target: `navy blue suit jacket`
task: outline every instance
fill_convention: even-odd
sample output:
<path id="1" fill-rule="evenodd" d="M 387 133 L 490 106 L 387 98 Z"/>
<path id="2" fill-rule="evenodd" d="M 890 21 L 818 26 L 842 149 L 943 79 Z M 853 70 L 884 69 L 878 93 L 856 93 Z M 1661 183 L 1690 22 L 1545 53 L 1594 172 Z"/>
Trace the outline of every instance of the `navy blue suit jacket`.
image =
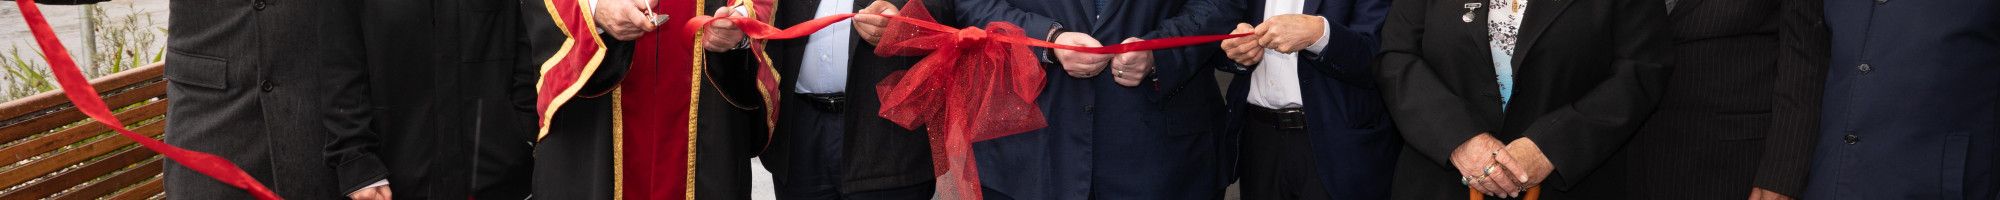
<path id="1" fill-rule="evenodd" d="M 2000 199 L 2000 134 L 2000 1 L 1986 0 L 1830 0 L 1825 3 L 1825 24 L 1832 35 L 1830 67 L 1826 79 L 1820 134 L 1803 199 Z"/>
<path id="2" fill-rule="evenodd" d="M 1068 76 L 1045 49 L 1035 49 L 1043 61 L 1048 82 L 1037 103 L 1050 125 L 1046 128 L 974 144 L 980 174 L 988 199 L 1218 199 L 1227 183 L 1218 131 L 1223 104 L 1209 64 L 1221 51 L 1212 43 L 1179 48 L 1152 51 L 1157 72 L 1136 88 L 1117 85 L 1109 71 L 1088 79 Z M 1127 38 L 1155 38 L 1228 33 L 1241 7 L 1221 0 L 1108 0 L 1102 12 L 1094 8 L 1095 0 L 959 0 L 957 7 L 959 24 L 984 26 L 991 22 L 1009 22 L 1023 27 L 1029 36 L 1044 40 L 1056 27 L 1087 34 L 1107 45 L 1120 43 Z"/>
<path id="3" fill-rule="evenodd" d="M 1394 166 L 1402 142 L 1386 115 L 1381 96 L 1377 90 L 1370 60 L 1379 47 L 1378 33 L 1388 8 L 1387 0 L 1305 0 L 1304 14 L 1324 17 L 1327 22 L 1327 46 L 1320 52 L 1300 51 L 1298 63 L 1300 84 L 1313 156 L 1324 187 L 1332 197 L 1358 199 L 1387 199 Z M 1244 123 L 1244 113 L 1252 106 L 1246 102 L 1252 73 L 1256 68 L 1225 61 L 1220 70 L 1238 75 L 1230 85 L 1227 96 L 1230 110 L 1226 134 L 1238 135 Z M 1266 6 L 1264 0 L 1246 0 L 1249 9 L 1240 16 L 1251 24 L 1262 24 L 1262 11 Z"/>

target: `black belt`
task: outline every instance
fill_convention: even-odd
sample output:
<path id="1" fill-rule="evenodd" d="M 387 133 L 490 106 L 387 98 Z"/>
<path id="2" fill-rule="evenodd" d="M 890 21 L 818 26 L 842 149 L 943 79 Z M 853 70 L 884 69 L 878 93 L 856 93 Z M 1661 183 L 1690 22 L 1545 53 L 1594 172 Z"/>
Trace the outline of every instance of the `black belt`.
<path id="1" fill-rule="evenodd" d="M 841 112 L 844 107 L 845 99 L 844 93 L 809 94 L 805 93 L 801 93 L 797 95 L 814 108 L 829 112 Z"/>
<path id="2" fill-rule="evenodd" d="M 1300 108 L 1274 109 L 1265 108 L 1260 106 L 1248 105 L 1250 111 L 1246 114 L 1249 120 L 1266 122 L 1274 126 L 1279 129 L 1304 129 L 1306 125 L 1304 110 Z"/>

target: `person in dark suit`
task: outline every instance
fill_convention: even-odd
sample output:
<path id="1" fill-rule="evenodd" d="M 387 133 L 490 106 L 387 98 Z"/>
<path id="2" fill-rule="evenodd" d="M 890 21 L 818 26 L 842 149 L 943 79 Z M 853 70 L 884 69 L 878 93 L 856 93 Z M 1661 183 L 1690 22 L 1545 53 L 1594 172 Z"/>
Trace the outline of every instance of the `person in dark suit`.
<path id="1" fill-rule="evenodd" d="M 519 7 L 515 2 L 438 0 L 434 1 L 364 1 L 364 8 L 355 16 L 362 24 L 358 33 L 365 51 L 366 79 L 345 83 L 330 105 L 329 125 L 335 136 L 326 147 L 326 162 L 338 172 L 342 192 L 356 199 L 398 198 L 403 199 L 520 199 L 527 196 L 531 144 L 534 140 L 533 82 L 513 79 L 519 74 L 511 67 L 519 61 L 520 18 L 510 11 Z"/>
<path id="2" fill-rule="evenodd" d="M 1199 199 L 1218 198 L 1228 182 L 1222 160 L 1234 160 L 1223 156 L 1217 126 L 1222 114 L 1219 88 L 1215 84 L 1211 61 L 1221 61 L 1219 49 L 1214 45 L 1198 45 L 1156 51 L 1103 55 L 1031 47 L 1043 64 L 1048 83 L 1036 102 L 1048 123 L 1047 128 L 973 144 L 980 177 L 988 199 Z M 992 22 L 1009 22 L 1021 26 L 1029 37 L 1070 45 L 1093 46 L 1154 38 L 1228 33 L 1241 9 L 1223 0 L 1165 0 L 1151 1 L 1097 0 L 963 0 L 956 2 L 957 22 L 966 25 L 982 25 Z"/>
<path id="3" fill-rule="evenodd" d="M 312 1 L 278 0 L 234 1 L 184 0 L 170 2 L 168 27 L 165 78 L 168 82 L 165 142 L 191 150 L 211 153 L 235 164 L 278 195 L 290 199 L 345 199 L 350 186 L 342 185 L 333 167 L 323 158 L 322 149 L 333 136 L 330 124 L 367 124 L 354 118 L 326 118 L 331 115 L 366 111 L 326 109 L 342 88 L 363 80 L 366 72 L 357 22 L 360 3 L 353 1 Z M 165 164 L 163 182 L 166 199 L 250 199 L 249 194 L 170 161 Z"/>
<path id="4" fill-rule="evenodd" d="M 1833 37 L 1819 132 L 1803 199 L 2000 199 L 2000 154 L 2000 77 L 2000 30 L 2000 1 L 1982 0 L 1940 0 L 1918 1 L 1886 0 L 1830 0 L 1825 2 L 1825 22 Z"/>
<path id="5" fill-rule="evenodd" d="M 788 0 L 779 2 L 775 23 L 776 27 L 790 27 L 814 18 L 843 13 L 860 13 L 859 17 L 826 27 L 805 38 L 769 41 L 767 50 L 782 78 L 780 88 L 785 94 L 777 129 L 773 136 L 771 150 L 759 157 L 770 171 L 778 199 L 930 199 L 935 191 L 928 135 L 921 130 L 905 129 L 877 115 L 881 107 L 875 86 L 891 72 L 908 69 L 922 57 L 882 57 L 873 53 L 886 19 L 876 15 L 894 15 L 906 0 Z M 924 2 L 932 16 L 951 16 L 952 0 Z"/>
<path id="6" fill-rule="evenodd" d="M 1383 110 L 1381 97 L 1376 91 L 1371 60 L 1379 45 L 1377 34 L 1389 6 L 1387 1 L 1364 0 L 1248 0 L 1250 12 L 1241 13 L 1248 23 L 1241 23 L 1233 33 L 1256 33 L 1252 36 L 1226 40 L 1220 45 L 1233 62 L 1220 70 L 1236 74 L 1228 90 L 1229 122 L 1225 131 L 1241 137 L 1238 171 L 1243 199 L 1387 199 L 1395 159 L 1402 142 Z"/>
<path id="7" fill-rule="evenodd" d="M 1392 187 L 1392 199 L 1462 199 L 1468 197 L 1468 186 L 1488 196 L 1516 197 L 1532 186 L 1540 185 L 1541 199 L 1621 199 L 1625 196 L 1626 165 L 1620 151 L 1654 108 L 1664 90 L 1668 67 L 1669 33 L 1664 30 L 1664 2 L 1647 0 L 1418 0 L 1395 2 L 1383 27 L 1383 51 L 1378 58 L 1378 81 L 1392 117 L 1408 143 L 1401 154 Z"/>
<path id="8" fill-rule="evenodd" d="M 1739 199 L 1747 196 L 1753 199 L 1791 199 L 1803 193 L 1819 121 L 1819 101 L 1827 57 L 1828 33 L 1821 23 L 1823 4 L 1818 0 L 1669 0 L 1668 31 L 1674 38 L 1673 62 L 1675 66 L 1668 79 L 1659 107 L 1631 140 L 1627 161 L 1631 167 L 1630 199 Z"/>
<path id="9" fill-rule="evenodd" d="M 599 67 L 571 100 L 555 113 L 549 127 L 549 134 L 535 146 L 533 197 L 542 198 L 573 199 L 611 199 L 619 194 L 615 156 L 613 136 L 620 127 L 615 123 L 617 98 L 610 94 L 625 81 L 651 81 L 626 79 L 635 59 L 666 55 L 636 55 L 636 39 L 653 31 L 655 27 L 643 14 L 652 2 L 640 0 L 596 0 L 591 12 L 602 31 L 604 57 Z M 696 154 L 694 158 L 700 165 L 692 175 L 695 199 L 748 199 L 750 191 L 750 159 L 765 146 L 762 104 L 757 103 L 752 59 L 741 32 L 728 25 L 714 25 L 706 31 L 703 47 L 706 70 L 700 88 L 698 108 Z M 529 48 L 539 61 L 554 53 L 565 38 L 540 4 L 530 3 L 521 10 L 527 22 Z M 725 0 L 709 0 L 702 4 L 711 16 L 731 16 L 748 9 L 735 9 Z M 687 123 L 683 121 L 668 122 L 624 122 L 629 123 Z M 536 70 L 534 64 L 526 64 L 524 70 Z M 649 68 L 647 72 L 669 73 Z M 661 25 L 668 28 L 680 27 Z"/>

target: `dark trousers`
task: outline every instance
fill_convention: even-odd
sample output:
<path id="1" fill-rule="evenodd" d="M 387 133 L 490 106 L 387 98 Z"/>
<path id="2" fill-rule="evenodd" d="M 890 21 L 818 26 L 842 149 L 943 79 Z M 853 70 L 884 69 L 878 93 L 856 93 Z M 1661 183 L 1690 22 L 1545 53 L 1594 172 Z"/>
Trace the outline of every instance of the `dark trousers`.
<path id="1" fill-rule="evenodd" d="M 839 110 L 841 103 L 832 103 L 820 101 L 806 95 L 789 93 L 783 103 L 777 131 L 772 139 L 772 147 L 766 154 L 759 158 L 772 175 L 776 197 L 782 200 L 813 200 L 842 199 L 838 185 L 840 181 L 841 160 L 846 118 Z"/>
<path id="2" fill-rule="evenodd" d="M 696 177 L 695 187 L 697 199 L 707 200 L 726 199 L 749 199 L 751 184 L 751 169 L 749 160 L 764 147 L 767 135 L 763 118 L 762 104 L 757 96 L 730 96 L 734 99 L 726 99 L 712 82 L 703 81 L 697 118 Z"/>
<path id="3" fill-rule="evenodd" d="M 926 182 L 924 183 L 902 187 L 870 191 L 862 191 L 846 193 L 842 194 L 843 199 L 860 200 L 926 200 L 931 199 L 935 192 L 936 187 L 935 182 Z"/>
<path id="4" fill-rule="evenodd" d="M 1240 188 L 1243 199 L 1250 200 L 1285 199 L 1331 199 L 1320 178 L 1315 161 L 1312 157 L 1310 140 L 1303 124 L 1303 113 L 1281 114 L 1276 111 L 1252 105 L 1245 120 L 1245 125 L 1241 133 L 1242 140 L 1239 170 L 1241 184 Z"/>

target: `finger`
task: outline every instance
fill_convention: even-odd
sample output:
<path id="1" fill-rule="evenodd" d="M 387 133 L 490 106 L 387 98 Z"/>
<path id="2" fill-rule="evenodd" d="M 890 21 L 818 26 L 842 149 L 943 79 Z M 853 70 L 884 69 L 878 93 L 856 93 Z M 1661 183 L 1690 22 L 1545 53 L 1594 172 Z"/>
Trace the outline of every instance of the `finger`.
<path id="1" fill-rule="evenodd" d="M 874 14 L 860 14 L 855 16 L 854 15 L 855 24 L 859 25 L 882 26 L 886 26 L 886 18 L 880 15 Z"/>
<path id="2" fill-rule="evenodd" d="M 1258 52 L 1254 52 L 1250 54 L 1251 58 L 1251 62 L 1249 63 L 1259 63 L 1264 55 L 1264 54 Z"/>
<path id="3" fill-rule="evenodd" d="M 1264 46 L 1270 46 L 1268 42 L 1270 39 L 1270 37 L 1263 37 L 1269 35 L 1272 28 L 1275 24 L 1268 24 L 1268 23 L 1261 26 L 1257 26 L 1255 31 L 1253 33 L 1258 37 L 1255 43 Z"/>
<path id="4" fill-rule="evenodd" d="M 643 7 L 637 7 L 631 12 L 625 13 L 620 17 L 625 18 L 624 23 L 633 27 L 637 28 L 643 32 L 647 32 L 652 30 L 654 26 L 645 14 L 646 12 Z"/>
<path id="5" fill-rule="evenodd" d="M 710 16 L 717 18 L 728 18 L 733 13 L 733 9 L 731 9 L 731 7 L 724 6 L 726 7 L 721 7 L 717 8 L 714 12 L 710 13 Z"/>
<path id="6" fill-rule="evenodd" d="M 1127 71 L 1127 72 L 1131 71 L 1131 66 L 1135 55 L 1129 52 L 1128 53 L 1124 53 L 1116 55 L 1113 61 L 1114 65 L 1110 67 L 1116 70 Z"/>
<path id="7" fill-rule="evenodd" d="M 1519 182 L 1509 180 L 1513 173 L 1512 170 L 1502 168 L 1504 169 L 1497 169 L 1494 174 L 1487 176 L 1497 186 L 1502 190 L 1495 192 L 1503 194 L 1511 194 L 1519 191 L 1521 187 Z"/>
<path id="8" fill-rule="evenodd" d="M 885 9 L 883 9 L 882 14 L 885 15 L 897 15 L 900 13 L 898 9 L 892 6 L 889 6 Z"/>
<path id="9" fill-rule="evenodd" d="M 1526 168 L 1512 158 L 1511 155 L 1502 153 L 1495 157 L 1495 162 L 1499 164 L 1503 168 L 1510 170 L 1508 171 L 1521 170 L 1525 170 Z M 1527 176 L 1523 173 L 1518 173 L 1515 175 L 1507 176 L 1508 181 L 1517 182 L 1529 182 Z"/>
<path id="10" fill-rule="evenodd" d="M 1486 181 L 1481 178 L 1475 178 L 1475 184 L 1473 184 L 1483 195 L 1492 196 L 1497 196 L 1498 187 L 1494 185 L 1491 181 Z"/>
<path id="11" fill-rule="evenodd" d="M 1750 194 L 1749 199 L 1752 200 L 1761 200 L 1765 199 L 1762 192 L 1753 188 L 1752 192 Z"/>
<path id="12" fill-rule="evenodd" d="M 1253 31 L 1255 28 L 1249 24 L 1247 23 L 1238 23 L 1235 29 L 1233 30 L 1232 30 L 1231 34 L 1235 34 L 1246 33 Z"/>
<path id="13" fill-rule="evenodd" d="M 380 193 L 379 199 L 393 199 L 393 194 L 391 189 L 385 186 L 378 189 Z"/>
<path id="14" fill-rule="evenodd" d="M 867 7 L 862 10 L 862 13 L 876 14 L 883 13 L 886 9 L 894 7 L 892 3 L 882 0 L 878 0 L 873 2 Z"/>
<path id="15" fill-rule="evenodd" d="M 721 29 L 735 29 L 735 27 L 733 23 L 733 20 L 717 20 L 710 24 L 712 28 Z"/>

